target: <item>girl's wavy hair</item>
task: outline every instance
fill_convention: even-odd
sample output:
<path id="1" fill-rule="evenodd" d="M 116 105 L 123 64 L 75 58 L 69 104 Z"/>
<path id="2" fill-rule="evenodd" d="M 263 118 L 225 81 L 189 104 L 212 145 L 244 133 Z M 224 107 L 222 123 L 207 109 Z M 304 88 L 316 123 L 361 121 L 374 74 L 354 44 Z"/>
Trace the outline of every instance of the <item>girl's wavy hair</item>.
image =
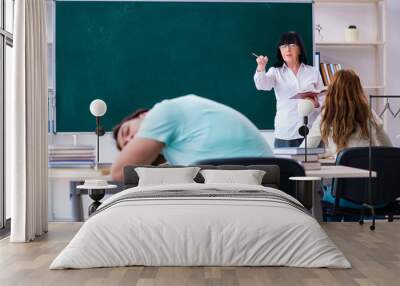
<path id="1" fill-rule="evenodd" d="M 335 73 L 332 81 L 328 88 L 324 104 L 321 113 L 322 118 L 320 127 L 322 138 L 325 144 L 328 144 L 328 139 L 331 135 L 336 146 L 338 152 L 347 147 L 347 141 L 350 135 L 356 132 L 360 132 L 360 139 L 368 139 L 370 134 L 368 124 L 370 119 L 375 128 L 377 124 L 373 117 L 369 107 L 367 98 L 362 87 L 360 79 L 356 73 L 352 70 L 340 70 Z"/>

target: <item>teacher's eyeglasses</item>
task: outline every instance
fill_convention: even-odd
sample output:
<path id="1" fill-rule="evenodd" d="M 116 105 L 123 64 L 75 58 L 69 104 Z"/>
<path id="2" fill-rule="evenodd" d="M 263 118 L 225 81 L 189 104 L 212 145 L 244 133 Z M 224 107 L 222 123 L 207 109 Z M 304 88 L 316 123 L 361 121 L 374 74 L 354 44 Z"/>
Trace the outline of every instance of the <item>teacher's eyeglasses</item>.
<path id="1" fill-rule="evenodd" d="M 299 46 L 296 45 L 298 44 L 282 44 L 284 45 L 280 45 L 279 47 L 281 50 L 288 49 L 293 49 Z"/>

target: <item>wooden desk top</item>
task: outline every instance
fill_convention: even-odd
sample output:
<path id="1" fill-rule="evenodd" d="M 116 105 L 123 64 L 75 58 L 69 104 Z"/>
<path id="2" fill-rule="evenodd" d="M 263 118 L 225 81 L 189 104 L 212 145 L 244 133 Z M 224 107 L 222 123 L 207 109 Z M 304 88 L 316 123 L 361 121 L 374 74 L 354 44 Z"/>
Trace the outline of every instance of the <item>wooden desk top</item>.
<path id="1" fill-rule="evenodd" d="M 73 181 L 82 181 L 86 179 L 100 179 L 111 180 L 110 169 L 107 168 L 96 170 L 93 168 L 48 168 L 48 175 L 49 179 L 63 179 Z"/>
<path id="2" fill-rule="evenodd" d="M 330 158 L 320 158 L 319 161 L 322 165 L 335 165 L 336 163 L 336 158 L 332 157 L 328 157 Z"/>
<path id="3" fill-rule="evenodd" d="M 106 168 L 95 170 L 92 168 L 50 168 L 48 173 L 49 179 L 63 179 L 73 181 L 77 180 L 81 181 L 87 179 L 100 179 L 111 180 L 110 169 Z M 367 170 L 349 167 L 345 166 L 329 165 L 323 165 L 320 170 L 306 170 L 306 176 L 312 177 L 331 178 L 367 178 L 369 175 L 369 171 Z M 376 178 L 376 172 L 372 172 L 372 176 Z"/>
<path id="4" fill-rule="evenodd" d="M 369 176 L 369 171 L 367 170 L 361 169 L 345 166 L 336 165 L 330 166 L 323 165 L 320 170 L 306 170 L 306 176 L 314 177 L 329 178 L 368 178 Z M 376 172 L 372 171 L 372 177 L 376 177 Z"/>

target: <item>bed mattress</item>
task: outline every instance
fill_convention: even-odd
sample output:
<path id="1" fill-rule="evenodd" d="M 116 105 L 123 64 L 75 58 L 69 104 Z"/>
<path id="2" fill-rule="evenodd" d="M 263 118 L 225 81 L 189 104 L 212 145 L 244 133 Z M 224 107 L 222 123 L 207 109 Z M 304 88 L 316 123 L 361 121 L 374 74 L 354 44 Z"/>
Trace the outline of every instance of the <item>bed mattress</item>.
<path id="1" fill-rule="evenodd" d="M 229 184 L 193 184 L 145 186 L 128 189 L 107 199 L 91 217 L 84 224 L 72 240 L 51 264 L 50 269 L 109 267 L 136 265 L 153 266 L 279 266 L 349 268 L 350 264 L 341 252 L 327 235 L 318 223 L 298 201 L 279 190 L 262 186 Z"/>

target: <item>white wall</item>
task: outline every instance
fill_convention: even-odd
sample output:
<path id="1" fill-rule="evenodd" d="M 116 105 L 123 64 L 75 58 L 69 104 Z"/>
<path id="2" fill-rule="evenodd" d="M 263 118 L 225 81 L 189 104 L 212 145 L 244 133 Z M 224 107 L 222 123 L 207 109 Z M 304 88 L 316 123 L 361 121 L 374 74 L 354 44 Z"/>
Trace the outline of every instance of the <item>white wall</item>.
<path id="1" fill-rule="evenodd" d="M 388 51 L 387 66 L 388 79 L 387 86 L 387 94 L 396 95 L 400 95 L 400 0 L 387 0 L 387 53 Z M 400 114 L 395 120 L 389 116 L 385 118 L 387 122 L 387 130 L 395 146 L 400 147 Z M 390 101 L 393 106 L 394 112 L 397 112 L 400 108 L 400 99 Z"/>

